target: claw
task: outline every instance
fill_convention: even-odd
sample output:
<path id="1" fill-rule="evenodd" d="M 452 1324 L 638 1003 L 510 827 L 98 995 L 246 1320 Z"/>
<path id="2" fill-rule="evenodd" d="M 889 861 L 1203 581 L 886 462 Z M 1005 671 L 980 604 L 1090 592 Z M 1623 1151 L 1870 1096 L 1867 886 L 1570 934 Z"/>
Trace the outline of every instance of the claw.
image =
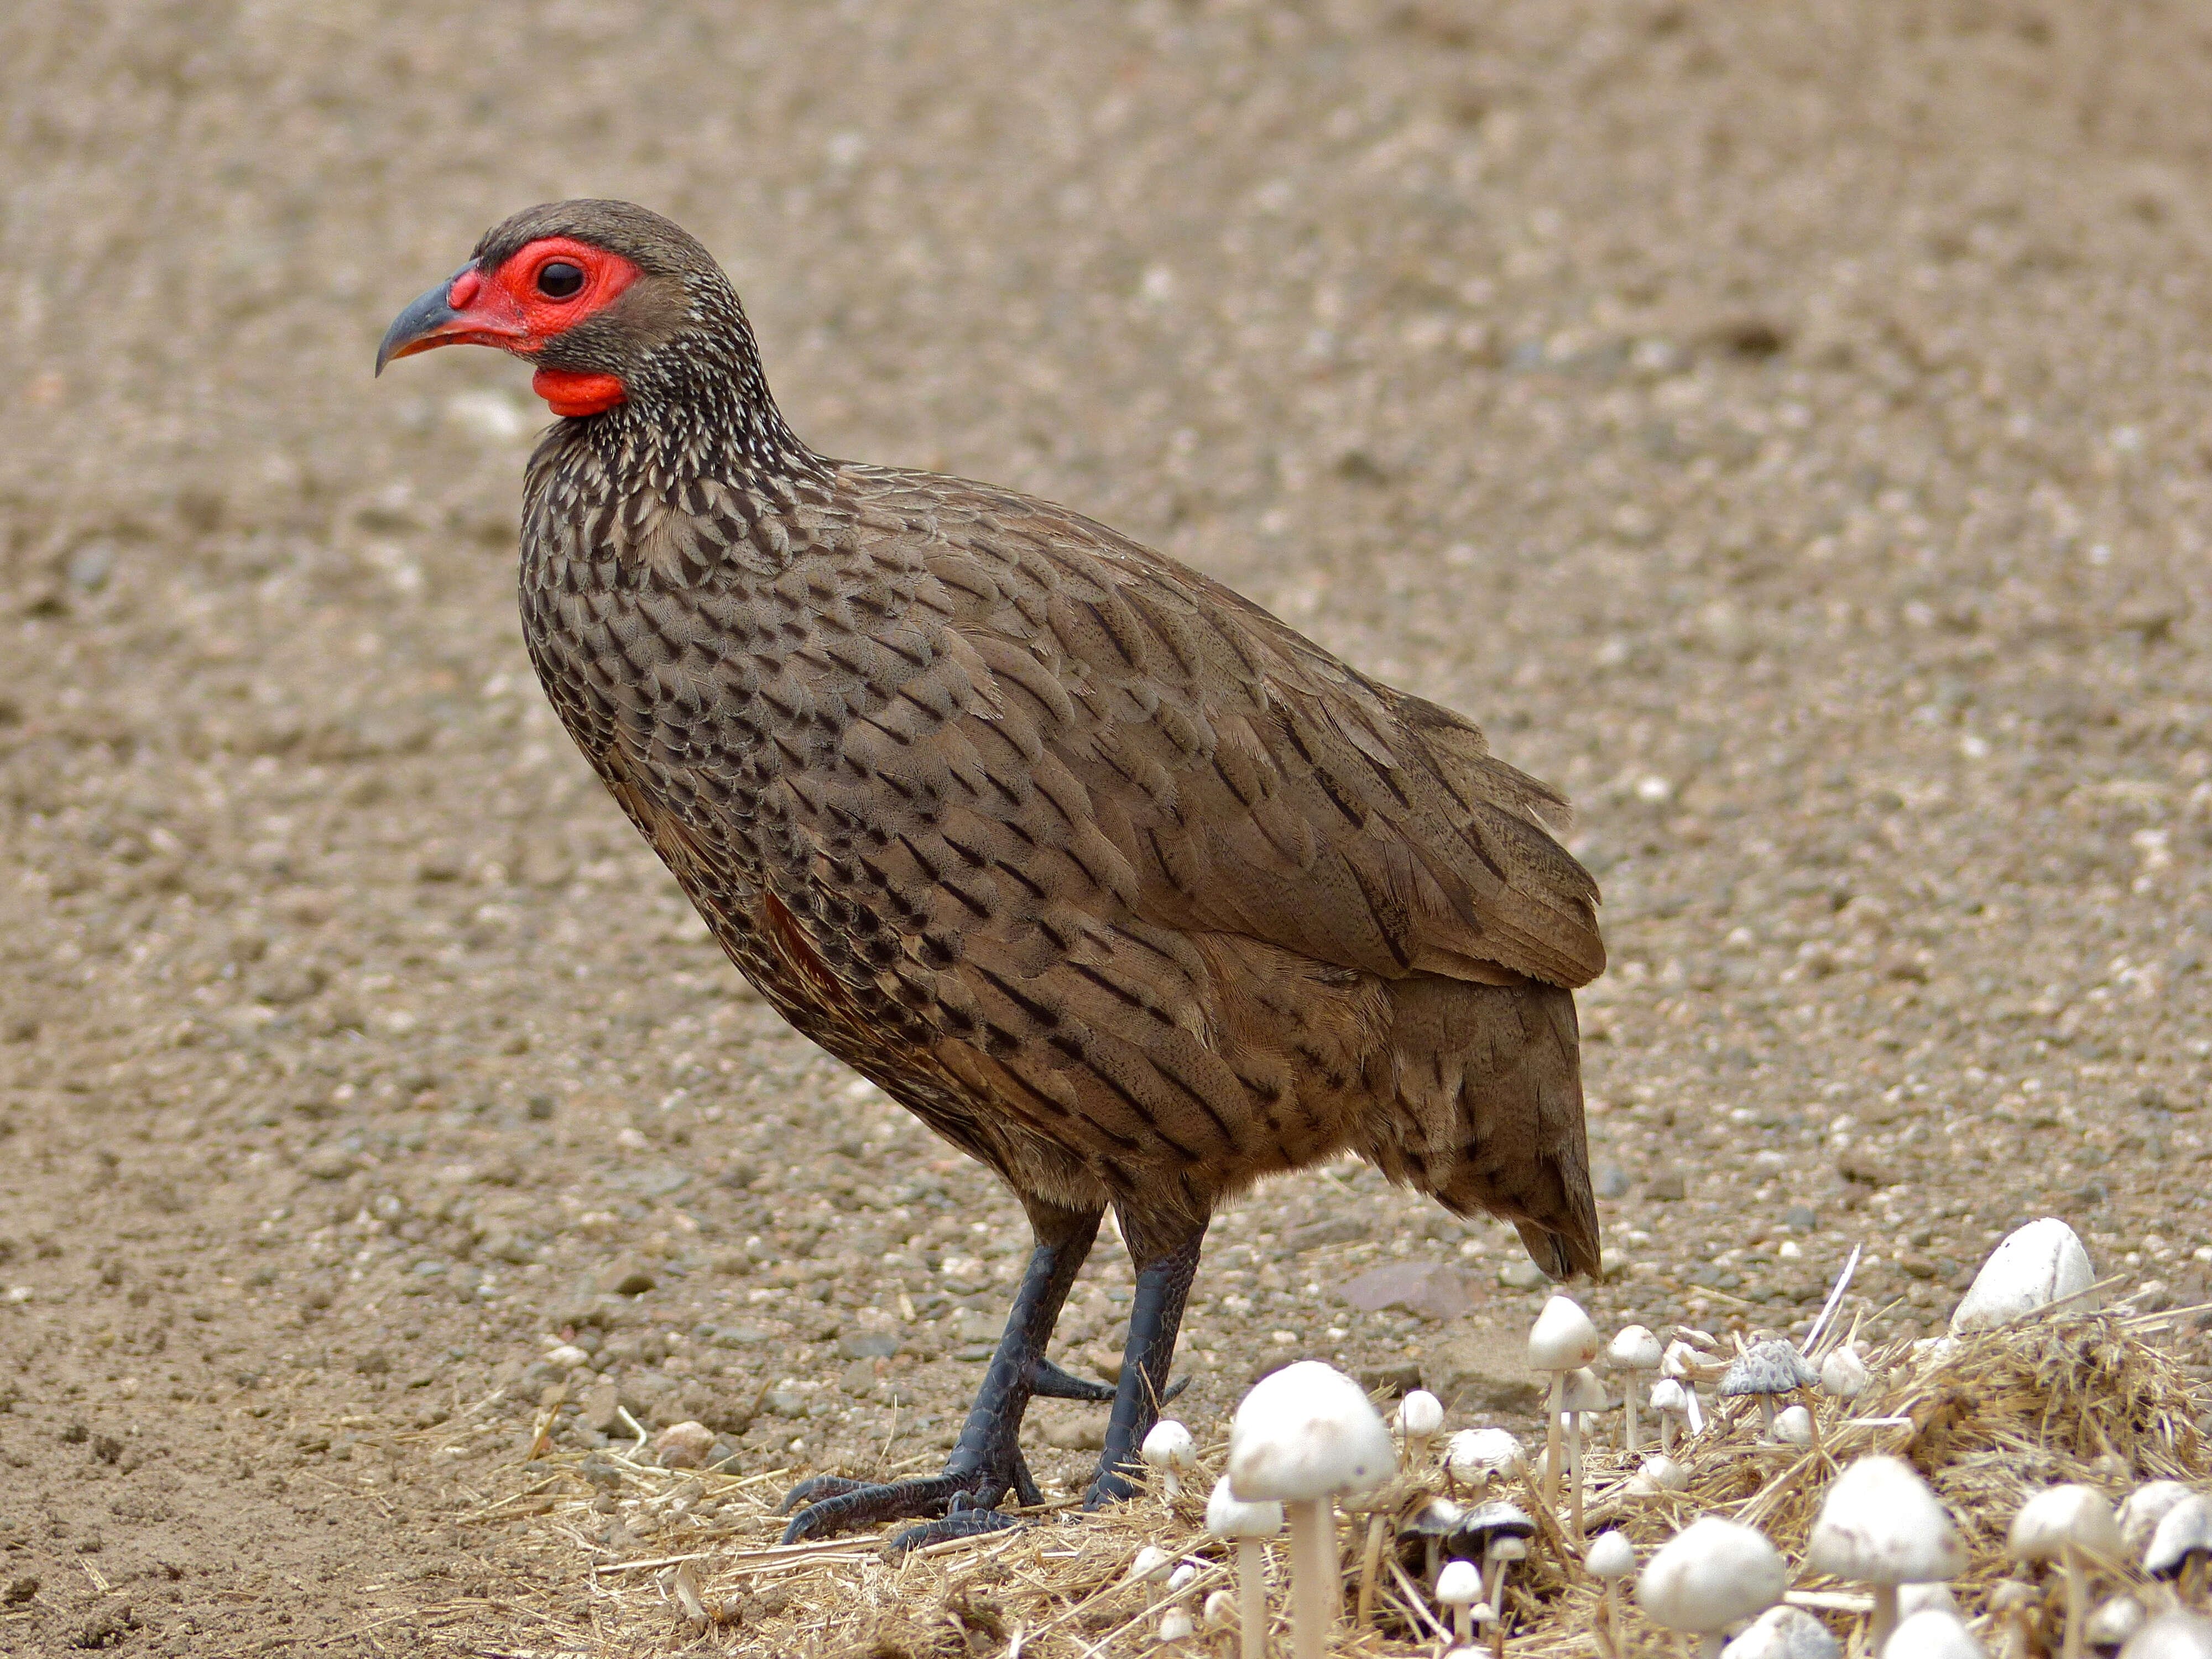
<path id="1" fill-rule="evenodd" d="M 789 1515 L 795 1508 L 825 1499 L 846 1495 L 863 1488 L 870 1483 L 840 1476 L 823 1475 L 804 1480 L 787 1492 L 777 1511 L 779 1515 Z"/>

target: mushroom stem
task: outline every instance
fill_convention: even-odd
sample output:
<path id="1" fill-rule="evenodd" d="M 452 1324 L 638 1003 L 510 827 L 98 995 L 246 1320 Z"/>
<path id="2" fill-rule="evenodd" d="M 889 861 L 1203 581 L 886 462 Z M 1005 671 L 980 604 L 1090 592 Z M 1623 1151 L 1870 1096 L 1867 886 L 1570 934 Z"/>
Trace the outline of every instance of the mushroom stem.
<path id="1" fill-rule="evenodd" d="M 1261 1539 L 1247 1536 L 1237 1540 L 1240 1659 L 1264 1659 L 1267 1622 L 1264 1543 Z"/>
<path id="2" fill-rule="evenodd" d="M 1620 1591 L 1620 1579 L 1616 1577 L 1607 1581 L 1606 1590 L 1607 1610 L 1606 1621 L 1608 1650 L 1613 1659 L 1626 1659 L 1626 1651 L 1621 1633 Z"/>
<path id="3" fill-rule="evenodd" d="M 1703 1633 L 1699 1638 L 1698 1659 L 1719 1659 L 1725 1640 L 1722 1632 L 1717 1630 Z"/>
<path id="4" fill-rule="evenodd" d="M 1762 1419 L 1762 1438 L 1770 1439 L 1773 1438 L 1773 1428 L 1775 1412 L 1772 1396 L 1765 1394 L 1756 1395 Z"/>
<path id="5" fill-rule="evenodd" d="M 1899 1596 L 1898 1587 L 1893 1583 L 1876 1582 L 1870 1585 L 1874 1601 L 1869 1638 L 1869 1650 L 1874 1656 L 1881 1654 L 1898 1621 Z"/>
<path id="6" fill-rule="evenodd" d="M 1636 1398 L 1637 1382 L 1632 1375 L 1623 1388 L 1625 1418 L 1625 1450 L 1632 1455 L 1640 1451 L 1637 1401 Z"/>
<path id="7" fill-rule="evenodd" d="M 2063 1659 L 2082 1659 L 2084 1649 L 2083 1636 L 2086 1597 L 2082 1574 L 2075 1547 L 2069 1540 L 2062 1546 L 2060 1559 L 2064 1580 L 2065 1604 L 2065 1622 L 2062 1651 Z"/>
<path id="8" fill-rule="evenodd" d="M 1356 1629 L 1365 1629 L 1370 1620 L 1387 1518 L 1384 1513 L 1379 1510 L 1371 1516 L 1363 1553 L 1355 1623 Z"/>
<path id="9" fill-rule="evenodd" d="M 1570 1413 L 1567 1431 L 1567 1461 L 1571 1494 L 1571 1538 L 1578 1543 L 1583 1540 L 1583 1486 L 1582 1413 Z"/>
<path id="10" fill-rule="evenodd" d="M 1556 1510 L 1559 1494 L 1559 1476 L 1561 1455 L 1560 1420 L 1566 1374 L 1564 1370 L 1551 1372 L 1552 1382 L 1547 1411 L 1547 1431 L 1544 1495 L 1547 1507 Z"/>
<path id="11" fill-rule="evenodd" d="M 1671 1455 L 1675 1437 L 1675 1426 L 1674 1414 L 1663 1411 L 1660 1413 L 1661 1427 L 1660 1432 L 1661 1437 L 1660 1449 L 1662 1455 Z"/>
<path id="12" fill-rule="evenodd" d="M 1285 1504 L 1291 1536 L 1294 1653 L 1297 1659 L 1322 1659 L 1341 1600 L 1333 1499 L 1325 1498 Z"/>

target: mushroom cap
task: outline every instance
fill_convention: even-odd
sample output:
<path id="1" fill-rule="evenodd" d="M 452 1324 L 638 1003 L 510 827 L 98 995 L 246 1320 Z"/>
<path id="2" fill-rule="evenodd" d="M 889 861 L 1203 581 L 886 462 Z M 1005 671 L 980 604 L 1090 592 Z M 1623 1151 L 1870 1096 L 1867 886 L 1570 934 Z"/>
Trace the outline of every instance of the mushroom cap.
<path id="1" fill-rule="evenodd" d="M 1966 1554 L 1954 1523 L 1928 1484 L 1902 1459 L 1875 1455 L 1857 1458 L 1830 1486 L 1808 1545 L 1807 1564 L 1815 1570 L 1850 1582 L 1890 1585 L 1948 1579 L 1966 1571 Z"/>
<path id="2" fill-rule="evenodd" d="M 2168 1509 L 2156 1525 L 2142 1558 L 2144 1570 L 2152 1576 L 2163 1578 L 2178 1576 L 2191 1554 L 2212 1557 L 2212 1503 L 2197 1494 L 2189 1493 Z"/>
<path id="3" fill-rule="evenodd" d="M 1524 1539 L 1534 1534 L 1536 1525 L 1526 1513 L 1510 1502 L 1494 1501 L 1478 1505 L 1464 1513 L 1451 1534 L 1455 1547 L 1482 1547 L 1495 1539 L 1505 1537 Z"/>
<path id="4" fill-rule="evenodd" d="M 1898 1616 L 1901 1620 L 1920 1611 L 1933 1610 L 1958 1614 L 1957 1601 L 1948 1585 L 1939 1581 L 1901 1585 L 1898 1589 Z"/>
<path id="5" fill-rule="evenodd" d="M 2116 1648 L 2124 1644 L 2145 1622 L 2145 1610 L 2134 1596 L 2121 1593 L 2110 1597 L 2097 1606 L 2083 1623 L 2082 1634 L 2089 1646 Z"/>
<path id="6" fill-rule="evenodd" d="M 1824 1390 L 1834 1397 L 1844 1400 L 1856 1399 L 1864 1389 L 1869 1380 L 1869 1369 L 1856 1352 L 1847 1347 L 1838 1347 L 1825 1358 L 1820 1368 L 1820 1384 Z"/>
<path id="7" fill-rule="evenodd" d="M 1509 1431 L 1496 1426 L 1458 1431 L 1448 1442 L 1447 1463 L 1454 1474 L 1462 1476 L 1492 1475 L 1516 1472 L 1526 1467 L 1526 1453 L 1520 1441 Z"/>
<path id="8" fill-rule="evenodd" d="M 1560 1408 L 1566 1412 L 1600 1412 L 1612 1409 L 1620 1403 L 1607 1398 L 1603 1384 L 1594 1370 L 1585 1367 L 1566 1373 Z"/>
<path id="9" fill-rule="evenodd" d="M 2050 1304 L 2087 1290 L 2095 1281 L 2092 1263 L 2078 1236 L 2063 1220 L 2045 1217 L 2015 1230 L 1990 1254 L 1952 1316 L 1950 1328 L 1955 1334 L 2002 1326 Z"/>
<path id="10" fill-rule="evenodd" d="M 1656 1622 L 1670 1628 L 1705 1634 L 1764 1610 L 1780 1599 L 1787 1588 L 1787 1569 L 1772 1544 L 1756 1529 L 1714 1516 L 1705 1516 L 1692 1522 L 1665 1544 L 1644 1566 L 1637 1583 L 1638 1601 Z"/>
<path id="11" fill-rule="evenodd" d="M 1268 1375 L 1246 1394 L 1232 1418 L 1227 1473 L 1233 1494 L 1241 1501 L 1308 1502 L 1343 1492 L 1369 1490 L 1387 1481 L 1396 1470 L 1395 1451 L 1382 1420 L 1357 1382 L 1319 1361 L 1299 1361 Z"/>
<path id="12" fill-rule="evenodd" d="M 1776 1414 L 1772 1431 L 1777 1442 L 1808 1449 L 1815 1441 L 1814 1425 L 1810 1412 L 1803 1405 L 1792 1405 Z"/>
<path id="13" fill-rule="evenodd" d="M 1722 1397 L 1788 1393 L 1818 1382 L 1819 1376 L 1790 1344 L 1777 1338 L 1753 1343 L 1729 1364 L 1717 1388 Z"/>
<path id="14" fill-rule="evenodd" d="M 2153 1480 L 2135 1488 L 2119 1505 L 2117 1517 L 2125 1547 L 2130 1552 L 2140 1553 L 2148 1546 L 2160 1521 L 2177 1504 L 2192 1495 L 2191 1489 L 2181 1482 L 2171 1480 Z"/>
<path id="15" fill-rule="evenodd" d="M 1176 1558 L 1156 1546 L 1147 1545 L 1139 1548 L 1132 1560 L 1127 1577 L 1131 1582 L 1164 1583 L 1175 1568 Z"/>
<path id="16" fill-rule="evenodd" d="M 1685 1490 L 1688 1480 L 1687 1470 L 1675 1460 L 1662 1454 L 1655 1454 L 1644 1460 L 1629 1483 L 1630 1491 L 1641 1493 Z"/>
<path id="17" fill-rule="evenodd" d="M 1158 1419 L 1142 1443 L 1139 1452 L 1143 1462 L 1153 1468 L 1181 1471 L 1194 1467 L 1196 1460 L 1195 1441 L 1188 1427 L 1175 1419 Z"/>
<path id="18" fill-rule="evenodd" d="M 1688 1396 L 1683 1383 L 1674 1378 L 1663 1378 L 1652 1385 L 1649 1401 L 1654 1410 L 1661 1413 L 1686 1411 Z"/>
<path id="19" fill-rule="evenodd" d="M 1470 1606 L 1480 1597 L 1482 1588 L 1482 1575 L 1479 1568 L 1468 1561 L 1455 1559 L 1445 1565 L 1438 1574 L 1436 1590 L 1438 1601 L 1448 1607 Z"/>
<path id="20" fill-rule="evenodd" d="M 1584 1567 L 1592 1576 L 1604 1581 L 1611 1581 L 1626 1577 L 1635 1569 L 1637 1559 L 1634 1546 L 1626 1534 L 1617 1530 L 1607 1530 L 1597 1534 L 1589 1543 L 1585 1554 Z"/>
<path id="21" fill-rule="evenodd" d="M 1882 1650 L 1881 1659 L 1983 1659 L 1984 1648 L 1954 1613 L 1931 1608 L 1914 1613 L 1899 1622 Z"/>
<path id="22" fill-rule="evenodd" d="M 1206 1509 L 1206 1527 L 1212 1535 L 1227 1539 L 1266 1538 L 1278 1534 L 1284 1525 L 1284 1516 L 1280 1504 L 1272 1500 L 1249 1502 L 1239 1501 L 1231 1489 L 1230 1479 L 1225 1474 L 1214 1483 Z"/>
<path id="23" fill-rule="evenodd" d="M 1434 1497 L 1399 1523 L 1400 1534 L 1433 1537 L 1447 1537 L 1459 1528 L 1465 1513 L 1461 1506 L 1448 1498 Z"/>
<path id="24" fill-rule="evenodd" d="M 1555 1294 L 1549 1297 L 1531 1328 L 1528 1340 L 1528 1363 L 1531 1369 L 1546 1371 L 1565 1371 L 1588 1365 L 1596 1356 L 1601 1345 L 1596 1329 L 1581 1307 L 1569 1297 Z"/>
<path id="25" fill-rule="evenodd" d="M 1407 1394 L 1401 1401 L 1395 1415 L 1401 1432 L 1413 1437 L 1424 1438 L 1432 1436 L 1441 1428 L 1444 1414 L 1443 1404 L 1437 1395 L 1426 1389 L 1415 1389 Z"/>
<path id="26" fill-rule="evenodd" d="M 2008 1550 L 2015 1558 L 2027 1562 L 2055 1559 L 2067 1544 L 2117 1558 L 2125 1550 L 2110 1504 L 2102 1495 L 2084 1486 L 2068 1484 L 2050 1487 L 2029 1498 L 2015 1516 L 2008 1534 Z"/>
<path id="27" fill-rule="evenodd" d="M 1770 1607 L 1722 1649 L 1722 1659 L 1840 1659 L 1842 1649 L 1834 1638 L 1817 1619 L 1800 1609 L 1785 1604 Z"/>
<path id="28" fill-rule="evenodd" d="M 2175 1610 L 2148 1620 L 2130 1638 L 2121 1651 L 2120 1659 L 2212 1659 L 2212 1620 L 2193 1613 Z"/>
<path id="29" fill-rule="evenodd" d="M 1609 1369 L 1636 1371 L 1648 1371 L 1658 1369 L 1664 1350 L 1657 1337 L 1645 1326 L 1633 1324 L 1620 1329 L 1606 1349 L 1605 1358 Z"/>

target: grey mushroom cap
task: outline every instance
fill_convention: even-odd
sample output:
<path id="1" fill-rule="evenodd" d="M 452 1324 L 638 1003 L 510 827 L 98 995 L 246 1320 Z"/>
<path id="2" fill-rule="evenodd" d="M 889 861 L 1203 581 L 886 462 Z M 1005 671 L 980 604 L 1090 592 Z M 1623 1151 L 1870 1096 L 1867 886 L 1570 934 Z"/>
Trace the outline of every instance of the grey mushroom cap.
<path id="1" fill-rule="evenodd" d="M 2212 1620 L 2189 1612 L 2173 1611 L 2152 1619 L 2141 1626 L 2121 1650 L 2120 1659 L 2212 1659 Z"/>
<path id="2" fill-rule="evenodd" d="M 1448 1498 L 1438 1497 L 1433 1498 L 1400 1523 L 1401 1535 L 1445 1537 L 1455 1533 L 1462 1524 L 1465 1512 L 1459 1504 Z"/>
<path id="3" fill-rule="evenodd" d="M 2165 1578 L 2177 1577 L 2192 1555 L 2212 1559 L 2212 1502 L 2193 1494 L 2175 1504 L 2160 1520 L 2143 1556 L 2143 1569 L 2153 1577 Z"/>
<path id="4" fill-rule="evenodd" d="M 1722 1649 L 1722 1659 L 1839 1659 L 1843 1650 L 1832 1633 L 1817 1619 L 1800 1609 L 1785 1604 L 1771 1607 Z"/>
<path id="5" fill-rule="evenodd" d="M 1451 1534 L 1455 1545 L 1483 1546 L 1497 1537 L 1528 1538 L 1534 1534 L 1537 1527 L 1530 1516 L 1513 1504 L 1501 1500 L 1482 1504 L 1465 1512 Z"/>
<path id="6" fill-rule="evenodd" d="M 1882 1650 L 1881 1659 L 1983 1659 L 1984 1650 L 1970 1631 L 1953 1613 L 1930 1609 L 1913 1613 L 1899 1623 Z"/>
<path id="7" fill-rule="evenodd" d="M 1818 1383 L 1819 1375 L 1787 1341 L 1771 1338 L 1752 1345 L 1729 1366 L 1717 1388 L 1722 1397 L 1787 1393 Z"/>

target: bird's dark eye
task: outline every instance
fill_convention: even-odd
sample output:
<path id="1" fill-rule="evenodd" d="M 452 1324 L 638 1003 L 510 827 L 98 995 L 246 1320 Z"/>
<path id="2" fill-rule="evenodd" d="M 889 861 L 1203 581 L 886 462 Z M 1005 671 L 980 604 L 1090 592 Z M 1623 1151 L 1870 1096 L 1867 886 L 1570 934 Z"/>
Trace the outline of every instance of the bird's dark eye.
<path id="1" fill-rule="evenodd" d="M 585 274 L 577 265 L 566 261 L 556 260 L 548 263 L 538 271 L 536 281 L 539 292 L 549 298 L 562 300 L 572 297 L 579 292 L 585 283 Z"/>

